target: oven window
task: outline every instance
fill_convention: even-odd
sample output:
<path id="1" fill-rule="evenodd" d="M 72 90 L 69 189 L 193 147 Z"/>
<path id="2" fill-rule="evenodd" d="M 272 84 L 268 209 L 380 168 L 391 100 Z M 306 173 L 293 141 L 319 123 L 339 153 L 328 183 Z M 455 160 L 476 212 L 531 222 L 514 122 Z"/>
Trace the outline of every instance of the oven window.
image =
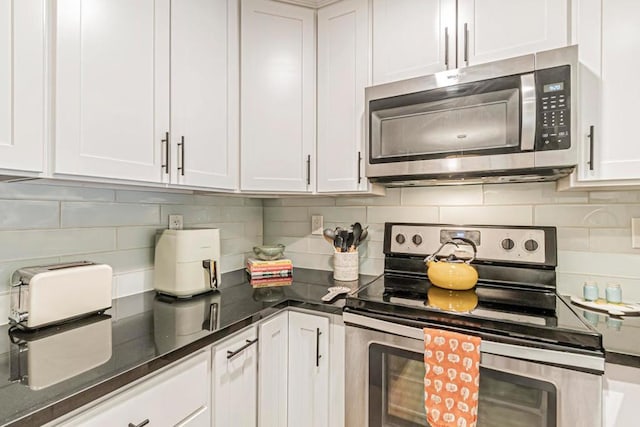
<path id="1" fill-rule="evenodd" d="M 477 154 L 494 154 L 520 151 L 520 78 L 514 76 L 437 89 L 389 98 L 371 101 L 369 105 L 370 113 L 370 130 L 371 162 L 378 163 L 435 158 L 440 158 L 452 155 Z"/>
<path id="2" fill-rule="evenodd" d="M 423 354 L 379 344 L 371 344 L 369 348 L 369 427 L 402 427 L 427 426 L 424 404 L 424 369 Z M 557 391 L 553 384 L 508 372 L 481 367 L 479 401 L 478 427 L 552 427 L 556 426 L 556 413 Z"/>

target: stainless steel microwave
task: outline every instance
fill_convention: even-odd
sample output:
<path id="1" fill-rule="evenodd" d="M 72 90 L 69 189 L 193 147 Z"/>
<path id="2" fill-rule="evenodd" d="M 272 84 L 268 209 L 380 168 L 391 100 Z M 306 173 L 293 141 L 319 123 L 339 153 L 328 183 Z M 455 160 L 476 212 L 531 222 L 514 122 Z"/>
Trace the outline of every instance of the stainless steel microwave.
<path id="1" fill-rule="evenodd" d="M 366 99 L 367 177 L 372 181 L 394 186 L 470 182 L 512 182 L 553 180 L 570 173 L 577 163 L 576 104 L 578 46 L 571 46 L 439 73 L 365 88 Z"/>

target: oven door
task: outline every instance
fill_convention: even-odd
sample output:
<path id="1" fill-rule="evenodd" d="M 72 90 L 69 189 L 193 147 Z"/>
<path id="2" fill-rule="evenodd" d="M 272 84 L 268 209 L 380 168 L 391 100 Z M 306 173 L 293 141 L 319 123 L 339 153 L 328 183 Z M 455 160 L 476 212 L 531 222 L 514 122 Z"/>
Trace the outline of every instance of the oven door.
<path id="1" fill-rule="evenodd" d="M 516 346 L 483 340 L 481 351 L 481 364 L 478 427 L 512 427 L 601 426 L 602 375 L 586 371 L 602 372 L 604 360 L 598 357 Z M 345 313 L 346 335 L 346 408 L 346 427 L 427 426 L 424 404 L 423 330 L 350 313 Z M 574 363 L 583 371 L 550 364 L 559 356 L 563 364 Z"/>

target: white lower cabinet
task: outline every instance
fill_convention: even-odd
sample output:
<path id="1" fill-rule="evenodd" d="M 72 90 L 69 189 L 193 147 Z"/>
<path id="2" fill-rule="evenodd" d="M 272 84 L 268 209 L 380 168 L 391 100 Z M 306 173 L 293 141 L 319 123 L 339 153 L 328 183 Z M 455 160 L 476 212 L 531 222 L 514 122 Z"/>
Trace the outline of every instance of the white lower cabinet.
<path id="1" fill-rule="evenodd" d="M 329 320 L 324 317 L 295 312 L 289 312 L 289 372 L 288 391 L 289 395 L 288 416 L 288 426 L 311 426 L 315 427 L 328 426 L 329 400 Z"/>
<path id="2" fill-rule="evenodd" d="M 257 421 L 257 384 L 258 364 L 257 343 L 258 339 L 256 326 L 252 326 L 213 346 L 213 356 L 212 425 L 216 427 L 225 427 L 240 426 L 244 427 L 255 426 Z"/>
<path id="3" fill-rule="evenodd" d="M 173 425 L 196 427 L 210 426 L 210 351 L 206 350 L 144 381 L 129 388 L 77 415 L 54 425 L 67 426 L 90 426 L 95 427 L 106 426 L 148 425 L 152 426 Z"/>
<path id="4" fill-rule="evenodd" d="M 344 328 L 341 320 L 341 316 L 305 313 L 296 311 L 285 311 L 261 323 L 259 327 L 260 346 L 259 344 L 258 426 L 263 427 L 310 426 L 317 427 L 324 426 L 339 427 L 344 425 Z"/>
<path id="5" fill-rule="evenodd" d="M 640 402 L 640 369 L 620 365 L 606 364 L 605 369 L 604 394 L 603 397 L 604 406 L 603 410 L 605 427 L 634 427 L 638 425 L 638 402 Z"/>
<path id="6" fill-rule="evenodd" d="M 287 398 L 288 376 L 289 323 L 288 319 L 289 313 L 285 311 L 259 324 L 259 351 L 258 402 L 258 427 L 279 427 L 287 425 Z"/>

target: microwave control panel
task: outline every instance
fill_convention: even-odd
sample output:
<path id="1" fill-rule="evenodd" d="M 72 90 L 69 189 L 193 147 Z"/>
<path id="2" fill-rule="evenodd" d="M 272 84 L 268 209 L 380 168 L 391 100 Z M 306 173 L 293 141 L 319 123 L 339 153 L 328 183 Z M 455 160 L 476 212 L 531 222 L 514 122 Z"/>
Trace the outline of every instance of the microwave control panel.
<path id="1" fill-rule="evenodd" d="M 570 132 L 571 125 L 570 102 L 570 66 L 562 66 L 548 69 L 539 70 L 535 72 L 537 103 L 537 122 L 535 151 L 568 149 L 571 145 Z"/>

